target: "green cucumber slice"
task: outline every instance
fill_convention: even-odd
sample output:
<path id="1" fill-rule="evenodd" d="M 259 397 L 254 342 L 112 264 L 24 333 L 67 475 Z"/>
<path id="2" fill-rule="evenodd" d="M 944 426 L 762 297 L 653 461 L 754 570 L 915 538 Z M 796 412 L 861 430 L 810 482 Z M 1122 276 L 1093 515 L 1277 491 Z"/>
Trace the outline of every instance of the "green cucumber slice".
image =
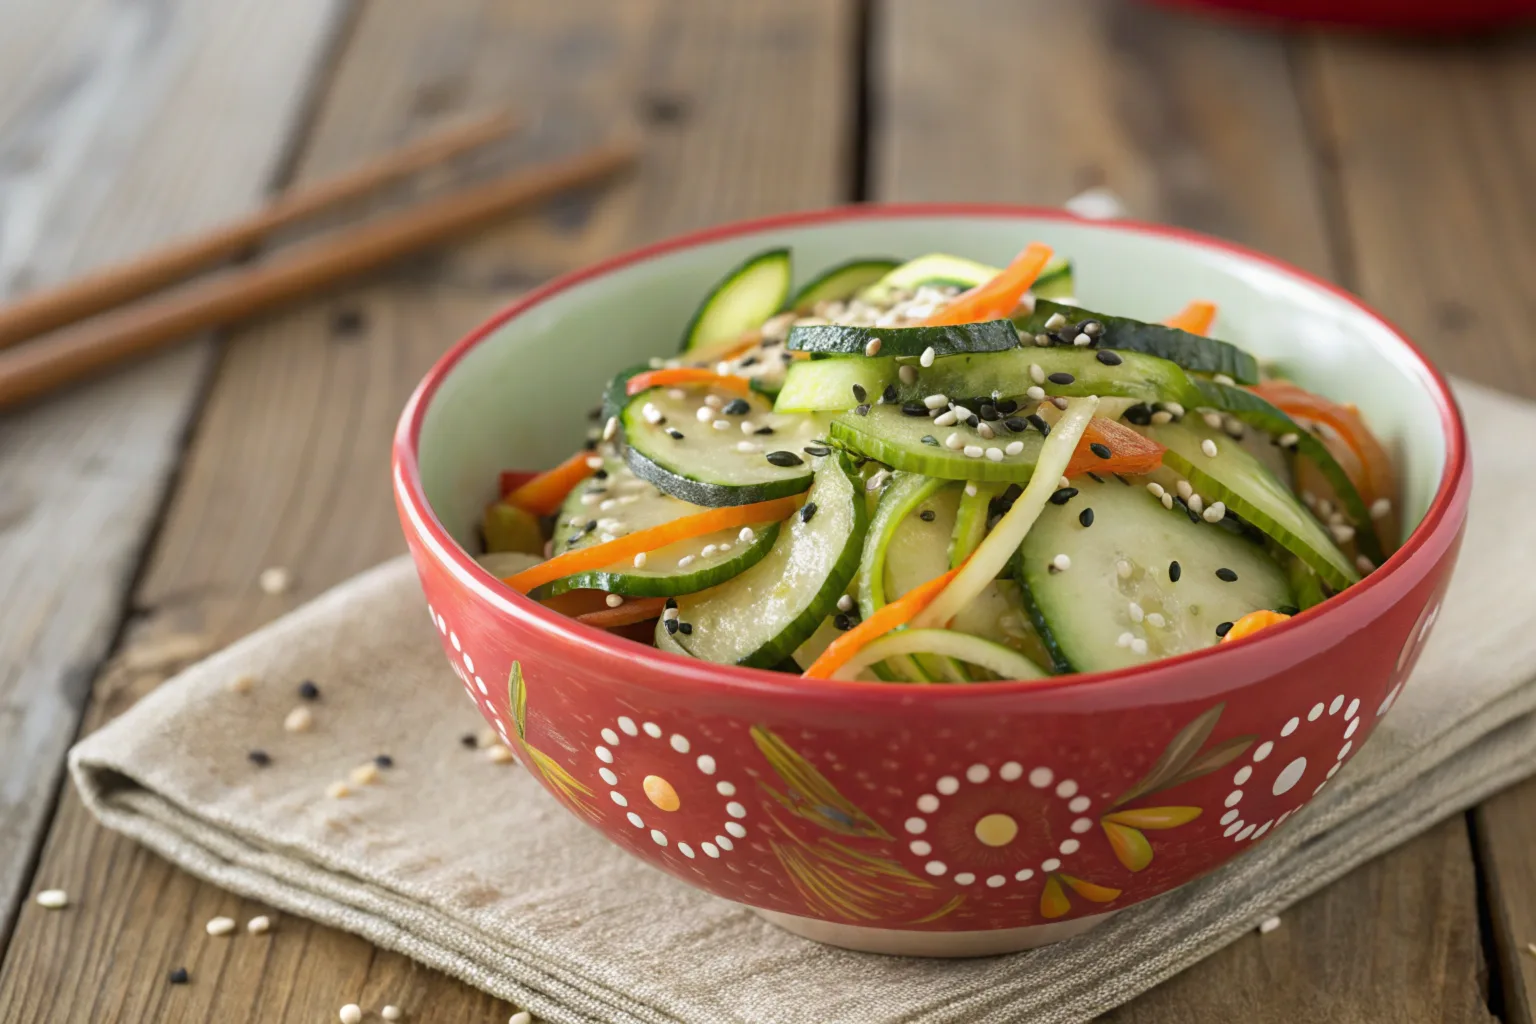
<path id="1" fill-rule="evenodd" d="M 1203 399 L 1194 404 L 1205 404 L 1227 412 L 1243 422 L 1276 438 L 1294 436 L 1297 455 L 1311 460 L 1332 485 L 1347 517 L 1356 530 L 1354 541 L 1359 551 L 1378 565 L 1383 561 L 1383 553 L 1367 506 L 1347 474 L 1320 440 L 1268 401 L 1250 391 L 1206 380 L 1195 380 Z"/>
<path id="2" fill-rule="evenodd" d="M 925 416 L 908 416 L 897 407 L 881 405 L 869 409 L 867 414 L 849 413 L 834 419 L 829 426 L 832 438 L 856 452 L 901 471 L 950 480 L 1024 482 L 1031 478 L 1043 439 L 1038 431 L 1010 432 L 998 422 L 990 426 L 1000 428 L 994 439 L 985 439 L 976 431 L 963 425 L 938 427 Z M 966 448 L 955 450 L 944 446 L 950 435 L 958 435 L 971 450 L 984 453 L 979 457 L 965 455 Z M 1021 445 L 1015 455 L 1004 454 L 1011 443 Z M 984 454 L 988 449 L 998 451 L 999 459 Z"/>
<path id="3" fill-rule="evenodd" d="M 1143 488 L 1082 480 L 1077 495 L 1064 505 L 1047 507 L 1020 546 L 1017 571 L 1031 598 L 1042 632 L 1052 638 L 1073 670 L 1088 672 L 1117 669 L 1206 647 L 1218 642 L 1216 627 L 1256 610 L 1295 604 L 1285 571 L 1259 546 L 1223 530 L 1192 522 L 1181 509 L 1167 510 Z M 1094 508 L 1092 527 L 1083 528 L 1078 517 L 1085 506 Z M 1066 554 L 1071 564 L 1063 571 L 1052 570 L 1053 560 Z M 1180 567 L 1178 582 L 1170 582 L 1170 564 L 1176 560 Z M 1215 574 L 1222 568 L 1237 574 L 1230 583 Z M 1120 646 L 1121 637 L 1128 632 L 1136 646 Z M 1145 616 L 1138 622 L 1132 601 Z M 1145 615 L 1161 616 L 1162 627 Z M 1129 575 L 1122 575 L 1121 562 L 1129 566 Z"/>
<path id="4" fill-rule="evenodd" d="M 889 305 L 897 292 L 912 292 L 923 286 L 971 288 L 995 277 L 1003 269 L 962 257 L 938 253 L 918 257 L 899 266 L 859 294 L 859 298 L 873 305 Z M 1072 294 L 1072 264 L 1068 258 L 1057 256 L 1047 263 L 1031 291 L 1037 296 L 1064 297 Z"/>
<path id="5" fill-rule="evenodd" d="M 810 457 L 801 453 L 802 446 L 817 433 L 817 424 L 809 418 L 774 415 L 760 396 L 744 397 L 723 389 L 697 386 L 684 389 L 652 388 L 631 398 L 620 418 L 627 445 L 625 456 L 632 471 L 672 496 L 697 505 L 714 506 L 748 504 L 802 492 L 812 484 Z M 767 452 L 789 452 L 797 462 L 785 467 L 767 461 Z M 696 414 L 711 395 L 720 402 L 708 421 L 701 421 Z M 747 412 L 737 415 L 721 411 L 733 401 L 746 403 Z M 773 434 L 746 433 L 740 428 L 743 421 Z M 715 423 L 728 424 L 717 430 Z"/>
<path id="6" fill-rule="evenodd" d="M 808 313 L 817 303 L 845 300 L 882 278 L 900 265 L 897 260 L 886 258 L 865 258 L 852 260 L 830 268 L 805 284 L 789 301 L 786 308 L 799 313 Z"/>
<path id="7" fill-rule="evenodd" d="M 1089 319 L 1098 320 L 1105 328 L 1096 341 L 1096 348 L 1138 352 L 1166 359 L 1189 370 L 1205 373 L 1222 373 L 1243 384 L 1257 383 L 1260 378 L 1257 361 L 1251 355 L 1228 343 L 1196 335 L 1174 328 L 1106 314 L 1044 299 L 1036 302 L 1033 312 L 1019 320 L 1020 331 L 1032 335 L 1044 332 L 1046 322 L 1058 312 L 1073 324 Z"/>
<path id="8" fill-rule="evenodd" d="M 1018 331 L 1009 319 L 957 325 L 898 327 L 850 326 L 832 324 L 794 326 L 789 333 L 785 346 L 791 350 L 846 356 L 865 356 L 871 343 L 878 341 L 877 352 L 886 357 L 920 357 L 930 348 L 937 356 L 1004 351 L 1018 347 Z"/>
<path id="9" fill-rule="evenodd" d="M 542 599 L 578 589 L 590 589 L 636 597 L 665 597 L 698 592 L 723 583 L 754 565 L 767 555 L 778 536 L 780 523 L 768 522 L 749 527 L 750 535 L 741 530 L 729 529 L 675 543 L 648 553 L 643 567 L 636 567 L 630 562 L 570 575 L 538 589 L 533 596 Z"/>
<path id="10" fill-rule="evenodd" d="M 1009 648 L 1028 658 L 1039 667 L 1053 665 L 1051 653 L 1047 650 L 1024 607 L 1022 589 L 1015 580 L 999 579 L 993 581 L 955 615 L 948 625 L 950 630 L 980 637 Z"/>
<path id="11" fill-rule="evenodd" d="M 962 492 L 949 543 L 948 567 L 952 569 L 962 564 L 981 543 L 986 533 L 991 501 L 1004 490 L 1004 485 L 992 483 L 975 483 Z"/>
<path id="12" fill-rule="evenodd" d="M 947 545 L 953 531 L 962 490 L 960 486 L 948 481 L 936 480 L 941 487 L 923 500 L 909 507 L 909 513 L 900 519 L 883 554 L 883 593 L 875 607 L 900 597 L 948 570 Z M 949 658 L 929 653 L 911 655 L 917 673 L 898 673 L 913 681 L 937 681 L 968 682 L 971 677 L 964 665 Z M 933 514 L 931 519 L 922 518 L 924 511 Z"/>
<path id="13" fill-rule="evenodd" d="M 1008 648 L 984 639 L 944 629 L 900 629 L 874 641 L 864 647 L 834 673 L 833 679 L 854 679 L 869 665 L 894 656 L 929 654 L 977 665 L 1003 679 L 1017 680 L 1042 677 L 1043 673 L 1033 662 Z"/>
<path id="14" fill-rule="evenodd" d="M 1167 447 L 1163 464 L 1186 479 L 1206 505 L 1217 500 L 1301 560 L 1334 589 L 1342 590 L 1360 577 L 1323 528 L 1292 492 L 1250 453 L 1223 432 L 1211 429 L 1194 416 L 1182 421 L 1144 429 L 1150 437 Z M 1208 440 L 1217 455 L 1208 456 L 1202 446 Z"/>
<path id="15" fill-rule="evenodd" d="M 1075 277 L 1071 261 L 1061 257 L 1055 257 L 1050 261 L 1031 287 L 1030 292 L 1037 300 L 1042 299 L 1061 300 L 1075 297 Z"/>
<path id="16" fill-rule="evenodd" d="M 680 645 L 695 657 L 714 662 L 762 667 L 776 667 L 811 637 L 833 611 L 856 573 L 868 521 L 859 476 L 845 458 L 837 455 L 815 459 L 815 478 L 805 507 L 782 526 L 774 546 L 760 562 L 718 587 L 678 598 L 679 619 L 692 625 L 689 635 L 678 634 Z M 814 502 L 816 511 L 808 518 L 802 513 Z"/>
<path id="17" fill-rule="evenodd" d="M 620 458 L 606 458 L 599 474 L 585 480 L 569 493 L 556 515 L 552 535 L 552 554 L 560 554 L 600 542 L 604 531 L 616 535 L 653 527 L 681 517 L 707 511 L 704 507 L 680 500 L 663 492 L 647 481 L 636 476 Z M 619 530 L 603 529 L 598 523 L 608 526 L 608 520 L 618 520 Z"/>
<path id="18" fill-rule="evenodd" d="M 684 332 L 680 351 L 704 350 L 735 339 L 759 327 L 782 308 L 789 294 L 792 274 L 790 251 L 782 248 L 765 251 L 751 257 L 725 275 L 700 305 Z"/>
<path id="19" fill-rule="evenodd" d="M 932 534 L 937 530 L 947 536 L 954 517 L 955 494 L 945 490 L 950 482 L 918 475 L 899 473 L 884 488 L 867 530 L 855 589 L 861 616 L 866 617 L 915 586 L 943 572 L 946 566 L 933 563 Z M 935 678 L 914 658 L 903 656 L 872 665 L 877 675 L 888 680 L 921 682 Z M 932 520 L 925 520 L 918 515 L 919 510 L 932 512 Z"/>

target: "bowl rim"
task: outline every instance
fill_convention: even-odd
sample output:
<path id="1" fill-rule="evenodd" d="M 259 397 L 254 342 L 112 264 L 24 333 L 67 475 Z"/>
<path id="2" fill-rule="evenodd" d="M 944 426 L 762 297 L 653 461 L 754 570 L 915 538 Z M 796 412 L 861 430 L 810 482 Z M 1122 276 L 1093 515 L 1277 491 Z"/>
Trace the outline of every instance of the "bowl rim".
<path id="1" fill-rule="evenodd" d="M 1283 656 L 1326 646 L 1318 641 L 1349 612 L 1417 566 L 1427 571 L 1437 552 L 1450 549 L 1463 524 L 1470 485 L 1469 456 L 1464 423 L 1446 377 L 1398 327 L 1351 292 L 1292 265 L 1254 249 L 1188 229 L 1121 218 L 1086 218 L 1061 209 L 1002 203 L 868 203 L 840 206 L 728 222 L 638 247 L 561 275 L 519 297 L 468 333 L 437 359 L 410 396 L 399 419 L 392 447 L 392 485 L 403 522 L 433 559 L 480 602 L 563 645 L 674 681 L 677 686 L 710 685 L 724 697 L 729 690 L 764 697 L 782 696 L 814 701 L 842 695 L 910 703 L 913 699 L 978 700 L 1027 693 L 1058 693 L 1066 689 L 1087 696 L 1120 684 L 1155 686 L 1164 680 L 1192 676 L 1182 670 L 1193 666 L 1215 669 L 1221 659 L 1247 655 L 1284 664 Z M 1381 567 L 1341 594 L 1284 622 L 1240 640 L 1117 670 L 967 686 L 814 679 L 768 670 L 700 661 L 639 644 L 559 614 L 503 585 L 454 540 L 426 499 L 417 458 L 421 428 L 436 391 L 469 351 L 514 319 L 567 290 L 661 256 L 730 239 L 785 228 L 864 220 L 977 216 L 1066 222 L 1159 237 L 1262 265 L 1347 304 L 1380 324 L 1412 359 L 1438 410 L 1446 451 L 1440 482 L 1420 524 Z M 1425 551 L 1436 537 L 1445 542 Z"/>

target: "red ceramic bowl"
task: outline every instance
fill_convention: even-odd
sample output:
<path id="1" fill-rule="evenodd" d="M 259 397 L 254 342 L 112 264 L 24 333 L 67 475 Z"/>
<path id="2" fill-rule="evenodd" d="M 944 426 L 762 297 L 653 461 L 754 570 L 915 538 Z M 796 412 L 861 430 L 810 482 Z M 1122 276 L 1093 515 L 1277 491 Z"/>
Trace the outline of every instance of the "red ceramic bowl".
<path id="1" fill-rule="evenodd" d="M 431 370 L 404 410 L 394 445 L 394 483 L 401 518 L 446 655 L 472 701 L 553 795 L 618 846 L 693 885 L 748 906 L 793 932 L 853 948 L 928 955 L 982 954 L 1033 946 L 1084 931 L 1109 914 L 1201 876 L 1282 828 L 1360 748 L 1392 703 L 1431 624 L 1456 554 L 1470 482 L 1463 428 L 1444 380 L 1400 333 L 1350 295 L 1264 256 L 1189 232 L 1132 223 L 1086 222 L 1060 212 L 1003 206 L 860 206 L 731 225 L 641 249 L 557 280 L 520 300 L 452 348 Z M 766 246 L 792 245 L 801 277 L 851 256 L 948 250 L 999 263 L 1034 238 L 1076 258 L 1083 302 L 1157 320 L 1196 296 L 1220 302 L 1219 331 L 1337 398 L 1355 401 L 1398 453 L 1411 536 L 1387 564 L 1336 599 L 1252 638 L 1131 670 L 1023 683 L 924 686 L 823 681 L 683 659 L 582 626 L 506 589 L 464 549 L 501 468 L 550 464 L 580 441 L 590 403 L 612 370 L 673 348 L 693 306 L 725 267 Z"/>

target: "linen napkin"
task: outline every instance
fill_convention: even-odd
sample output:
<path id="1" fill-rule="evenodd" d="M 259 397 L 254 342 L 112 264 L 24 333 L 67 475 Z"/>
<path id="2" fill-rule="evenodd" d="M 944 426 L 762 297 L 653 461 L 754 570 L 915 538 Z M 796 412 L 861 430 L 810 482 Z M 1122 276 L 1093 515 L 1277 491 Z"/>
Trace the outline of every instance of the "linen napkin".
<path id="1" fill-rule="evenodd" d="M 700 893 L 632 859 L 581 825 L 515 765 L 500 764 L 460 743 L 481 722 L 454 694 L 409 563 L 400 559 L 368 572 L 175 678 L 71 752 L 71 772 L 98 818 L 201 877 L 273 906 L 359 934 L 563 1024 L 703 1024 L 1083 1021 L 1132 998 L 1381 852 L 1536 770 L 1536 631 L 1526 610 L 1536 570 L 1536 541 L 1523 520 L 1536 495 L 1536 457 L 1502 439 L 1536 434 L 1536 407 L 1465 383 L 1458 388 L 1481 464 L 1501 469 L 1478 474 L 1460 566 L 1414 676 L 1366 747 L 1292 825 L 1209 877 L 1117 915 L 1080 938 L 1033 952 L 981 960 L 934 961 L 856 954 L 797 939 L 768 925 L 744 908 Z M 284 730 L 301 678 L 321 683 L 309 732 Z M 344 798 L 327 797 L 327 788 L 381 753 L 394 764 Z M 246 759 L 253 747 L 271 755 L 264 769 Z M 231 686 L 242 675 L 256 680 L 245 693 Z"/>

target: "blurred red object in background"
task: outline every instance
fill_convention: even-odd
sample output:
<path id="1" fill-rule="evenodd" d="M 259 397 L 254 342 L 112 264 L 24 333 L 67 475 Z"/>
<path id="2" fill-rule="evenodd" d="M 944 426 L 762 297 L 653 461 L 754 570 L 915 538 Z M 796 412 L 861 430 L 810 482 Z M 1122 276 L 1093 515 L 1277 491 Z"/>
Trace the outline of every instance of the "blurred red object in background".
<path id="1" fill-rule="evenodd" d="M 1219 11 L 1256 17 L 1307 23 L 1408 32 L 1443 31 L 1459 32 L 1485 30 L 1536 19 L 1536 0 L 1156 0 L 1165 6 Z"/>

